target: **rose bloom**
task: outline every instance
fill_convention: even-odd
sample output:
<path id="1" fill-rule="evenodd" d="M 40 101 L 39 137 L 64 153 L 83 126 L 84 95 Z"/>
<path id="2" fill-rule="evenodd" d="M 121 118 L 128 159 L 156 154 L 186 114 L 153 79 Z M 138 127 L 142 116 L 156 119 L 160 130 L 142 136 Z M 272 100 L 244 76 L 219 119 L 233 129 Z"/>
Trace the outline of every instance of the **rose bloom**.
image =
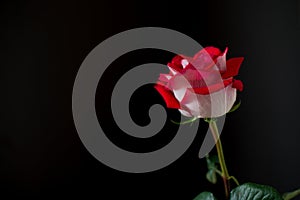
<path id="1" fill-rule="evenodd" d="M 221 116 L 230 111 L 236 99 L 237 90 L 242 91 L 243 89 L 242 81 L 232 78 L 237 75 L 241 64 L 244 58 L 243 57 L 233 58 L 226 60 L 227 48 L 222 53 L 218 48 L 212 47 L 207 47 L 199 51 L 193 58 L 181 55 L 176 55 L 168 65 L 170 71 L 169 74 L 160 74 L 159 79 L 155 87 L 157 91 L 161 94 L 168 108 L 178 109 L 184 116 L 202 118 L 212 118 Z"/>

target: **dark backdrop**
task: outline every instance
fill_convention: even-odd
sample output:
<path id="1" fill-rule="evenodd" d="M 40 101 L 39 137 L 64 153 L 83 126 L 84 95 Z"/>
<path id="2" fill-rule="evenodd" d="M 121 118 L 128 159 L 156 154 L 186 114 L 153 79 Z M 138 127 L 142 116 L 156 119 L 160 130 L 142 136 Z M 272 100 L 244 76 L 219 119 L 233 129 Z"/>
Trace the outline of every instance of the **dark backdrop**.
<path id="1" fill-rule="evenodd" d="M 61 197 L 96 196 L 97 199 L 191 199 L 204 189 L 222 194 L 222 185 L 213 186 L 205 180 L 206 167 L 205 160 L 199 160 L 197 156 L 207 126 L 202 122 L 196 139 L 186 153 L 174 163 L 161 170 L 144 174 L 132 174 L 120 172 L 106 167 L 91 156 L 82 144 L 78 136 L 73 123 L 71 105 L 72 89 L 76 74 L 83 60 L 92 49 L 102 41 L 115 34 L 128 29 L 147 26 L 165 27 L 179 31 L 192 37 L 203 46 L 213 45 L 223 49 L 229 47 L 228 57 L 244 56 L 245 60 L 241 68 L 239 78 L 244 81 L 245 89 L 239 96 L 242 100 L 242 106 L 238 111 L 227 116 L 222 136 L 229 169 L 242 183 L 250 181 L 274 186 L 281 192 L 300 188 L 299 127 L 300 97 L 298 93 L 300 88 L 299 74 L 300 30 L 300 1 L 262 1 L 180 1 L 176 2 L 150 1 L 4 1 L 0 2 L 1 46 L 1 80 L 0 183 L 0 196 L 37 197 Z M 101 85 L 97 93 L 97 112 L 107 112 L 109 93 L 115 79 L 128 69 L 136 64 L 155 62 L 167 63 L 173 55 L 156 50 L 144 50 L 126 54 L 112 65 L 106 73 L 105 84 L 109 90 L 101 91 Z M 145 151 L 161 147 L 173 138 L 176 127 L 168 129 L 154 140 L 134 140 L 119 132 L 109 117 L 102 123 L 113 131 L 105 133 L 117 144 L 132 151 Z M 132 98 L 131 114 L 138 124 L 147 124 L 147 111 L 142 106 L 163 102 L 158 94 L 149 85 L 138 90 Z M 178 118 L 179 114 L 175 111 L 168 111 L 171 117 Z"/>

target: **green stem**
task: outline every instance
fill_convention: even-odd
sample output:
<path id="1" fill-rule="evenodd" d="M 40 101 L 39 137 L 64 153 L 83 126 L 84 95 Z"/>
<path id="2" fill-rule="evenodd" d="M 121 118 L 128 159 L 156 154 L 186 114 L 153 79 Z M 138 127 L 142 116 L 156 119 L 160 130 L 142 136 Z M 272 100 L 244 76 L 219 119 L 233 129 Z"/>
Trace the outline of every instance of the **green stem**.
<path id="1" fill-rule="evenodd" d="M 230 188 L 229 180 L 230 178 L 226 165 L 224 156 L 221 141 L 219 137 L 219 133 L 216 122 L 215 120 L 210 120 L 209 125 L 211 131 L 216 144 L 216 147 L 220 164 L 221 168 L 221 175 L 223 180 L 225 192 L 226 199 L 228 199 L 229 198 Z"/>
<path id="2" fill-rule="evenodd" d="M 238 181 L 234 176 L 230 176 L 229 179 L 229 180 L 232 179 L 235 183 L 238 187 L 240 185 Z"/>
<path id="3" fill-rule="evenodd" d="M 283 195 L 283 199 L 285 200 L 289 200 L 299 195 L 300 195 L 300 189 L 299 189 L 297 190 L 296 190 L 292 192 L 286 193 Z"/>

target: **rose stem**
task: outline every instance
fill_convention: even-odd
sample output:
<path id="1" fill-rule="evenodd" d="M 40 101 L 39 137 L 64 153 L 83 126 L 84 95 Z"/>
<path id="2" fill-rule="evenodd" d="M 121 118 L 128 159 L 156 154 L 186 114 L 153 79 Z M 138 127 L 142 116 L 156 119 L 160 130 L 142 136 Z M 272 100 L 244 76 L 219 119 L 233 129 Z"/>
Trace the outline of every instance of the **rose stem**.
<path id="1" fill-rule="evenodd" d="M 216 144 L 217 153 L 218 153 L 219 162 L 221 167 L 222 177 L 224 185 L 226 198 L 228 199 L 229 197 L 230 189 L 229 180 L 230 176 L 229 176 L 224 157 L 223 150 L 220 138 L 219 137 L 219 133 L 218 128 L 216 122 L 216 120 L 212 119 L 211 121 L 210 119 L 209 126 Z"/>

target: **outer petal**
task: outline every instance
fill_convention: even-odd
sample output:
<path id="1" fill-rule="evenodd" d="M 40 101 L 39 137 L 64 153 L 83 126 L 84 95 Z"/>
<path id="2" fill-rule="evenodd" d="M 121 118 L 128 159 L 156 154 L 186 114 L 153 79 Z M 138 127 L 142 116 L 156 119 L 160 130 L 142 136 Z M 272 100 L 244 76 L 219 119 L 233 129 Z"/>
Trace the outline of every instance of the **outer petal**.
<path id="1" fill-rule="evenodd" d="M 212 59 L 214 59 L 221 55 L 222 52 L 217 48 L 212 46 L 208 46 L 210 47 L 206 47 L 202 49 L 196 54 L 195 54 L 194 58 L 196 59 L 204 53 L 204 54 L 208 54 Z"/>
<path id="2" fill-rule="evenodd" d="M 219 56 L 217 59 L 217 60 L 216 64 L 220 72 L 221 71 L 225 71 L 226 69 L 226 57 L 228 49 L 227 46 L 223 53 L 223 55 Z"/>
<path id="3" fill-rule="evenodd" d="M 158 79 L 158 80 L 163 82 L 167 82 L 171 79 L 172 75 L 168 74 L 160 74 L 159 78 Z"/>
<path id="4" fill-rule="evenodd" d="M 201 94 L 207 94 L 211 92 L 215 92 L 223 88 L 225 83 L 225 87 L 226 86 L 232 83 L 232 78 L 224 81 L 222 80 L 220 75 L 218 71 L 207 72 L 205 71 L 201 71 L 189 69 L 183 74 L 178 73 L 170 78 L 170 79 L 166 85 L 167 88 L 173 91 L 174 95 L 178 101 L 182 100 L 188 88 L 195 88 L 195 92 Z M 165 80 L 166 76 L 161 78 Z M 209 87 L 205 86 L 209 84 Z"/>
<path id="5" fill-rule="evenodd" d="M 233 82 L 233 79 L 231 78 L 229 79 L 223 80 L 223 82 L 217 83 L 212 85 L 196 88 L 188 88 L 192 91 L 193 91 L 198 94 L 207 95 L 207 94 L 216 92 L 226 87 Z"/>
<path id="6" fill-rule="evenodd" d="M 170 62 L 168 65 L 169 71 L 170 69 L 170 74 L 173 75 L 177 74 L 178 71 L 177 70 L 173 70 L 175 69 L 169 66 Z"/>
<path id="7" fill-rule="evenodd" d="M 173 91 L 174 94 L 177 100 L 180 101 L 182 100 L 188 88 L 195 88 L 206 87 L 206 84 L 211 85 L 216 83 L 222 81 L 222 79 L 218 81 L 217 78 L 221 78 L 219 72 L 214 72 L 216 71 L 210 72 L 201 71 L 189 69 L 183 74 L 177 73 L 176 75 L 172 76 L 167 85 L 168 88 Z"/>
<path id="8" fill-rule="evenodd" d="M 233 89 L 231 85 L 228 85 L 227 87 L 217 92 L 211 94 L 205 95 L 196 94 L 188 90 L 182 101 L 180 102 L 182 107 L 184 107 L 187 112 L 191 113 L 193 117 L 208 118 L 218 117 L 225 114 L 230 110 L 234 103 L 236 99 L 236 90 L 234 87 Z"/>
<path id="9" fill-rule="evenodd" d="M 219 71 L 210 71 L 191 69 L 187 67 L 188 69 L 183 70 L 183 73 L 181 74 L 177 74 L 173 77 L 178 76 L 184 76 L 186 79 L 190 84 L 192 88 L 206 87 L 206 85 L 210 85 L 218 83 L 222 81 L 222 78 Z M 187 87 L 189 87 L 188 84 Z"/>
<path id="10" fill-rule="evenodd" d="M 182 115 L 186 116 L 187 117 L 193 117 L 191 113 L 189 113 L 188 109 L 178 109 Z"/>
<path id="11" fill-rule="evenodd" d="M 243 91 L 243 84 L 241 80 L 234 80 L 232 86 L 234 88 L 235 88 L 240 91 Z"/>
<path id="12" fill-rule="evenodd" d="M 236 58 L 232 58 L 228 60 L 227 59 L 226 66 L 227 64 L 226 70 L 222 75 L 223 79 L 224 79 L 235 76 L 238 74 L 240 66 L 242 63 L 244 59 L 243 57 L 240 57 Z"/>
<path id="13" fill-rule="evenodd" d="M 202 70 L 206 69 L 205 70 L 209 69 L 214 66 L 216 59 L 221 55 L 221 51 L 217 48 L 213 47 L 207 47 L 201 50 L 194 56 L 192 64 L 198 69 Z"/>
<path id="14" fill-rule="evenodd" d="M 181 101 L 184 96 L 188 87 L 189 89 L 191 86 L 188 80 L 185 76 L 181 74 L 176 74 L 178 75 L 173 76 L 169 82 L 168 88 L 173 91 L 174 95 L 178 101 Z"/>
<path id="15" fill-rule="evenodd" d="M 179 109 L 180 107 L 180 105 L 176 98 L 175 98 L 173 93 L 169 89 L 162 85 L 158 84 L 157 83 L 154 87 L 160 94 L 163 98 L 168 108 L 172 108 Z"/>
<path id="16" fill-rule="evenodd" d="M 169 68 L 172 73 L 172 74 L 176 74 L 176 72 L 181 72 L 181 71 L 183 68 L 181 61 L 182 61 L 183 57 L 179 55 L 176 55 L 172 60 L 171 62 L 167 64 Z"/>
<path id="17" fill-rule="evenodd" d="M 180 55 L 176 55 L 172 60 L 172 61 L 167 64 L 170 70 L 171 74 L 176 75 L 174 74 L 180 73 L 184 73 L 185 70 L 188 65 L 190 69 L 193 66 L 190 66 L 189 61 L 193 58 L 187 57 L 189 56 Z"/>

